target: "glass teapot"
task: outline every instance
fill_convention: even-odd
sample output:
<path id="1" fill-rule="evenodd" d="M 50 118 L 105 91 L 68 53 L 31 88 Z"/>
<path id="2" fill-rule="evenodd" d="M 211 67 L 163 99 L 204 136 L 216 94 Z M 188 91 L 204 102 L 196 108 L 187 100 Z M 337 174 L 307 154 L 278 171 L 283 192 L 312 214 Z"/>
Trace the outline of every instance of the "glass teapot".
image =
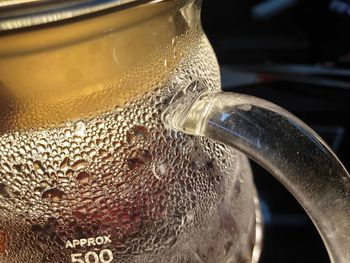
<path id="1" fill-rule="evenodd" d="M 324 240 L 332 261 L 336 263 L 350 263 L 350 179 L 348 173 L 328 146 L 309 128 L 294 116 L 275 105 L 254 97 L 220 91 L 219 67 L 212 49 L 200 25 L 200 0 L 9 1 L 0 4 L 0 171 L 0 262 L 108 263 L 113 262 L 258 262 L 261 245 L 261 216 L 247 156 L 259 163 L 281 181 L 303 206 L 312 219 Z"/>

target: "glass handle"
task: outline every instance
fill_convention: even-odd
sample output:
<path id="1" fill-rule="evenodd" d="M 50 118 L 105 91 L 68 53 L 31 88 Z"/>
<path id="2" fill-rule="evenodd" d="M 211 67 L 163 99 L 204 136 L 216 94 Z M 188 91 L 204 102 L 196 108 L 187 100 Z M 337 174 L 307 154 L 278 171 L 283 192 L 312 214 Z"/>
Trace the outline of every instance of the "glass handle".
<path id="1" fill-rule="evenodd" d="M 163 120 L 168 127 L 193 135 L 204 136 L 237 148 L 258 163 L 273 175 L 291 192 L 304 208 L 316 226 L 325 243 L 332 262 L 337 263 L 350 263 L 350 176 L 337 157 L 321 138 L 305 124 L 290 113 L 279 107 L 264 100 L 245 95 L 230 93 L 203 93 L 199 94 L 182 92 L 184 96 L 177 95 L 163 115 Z"/>

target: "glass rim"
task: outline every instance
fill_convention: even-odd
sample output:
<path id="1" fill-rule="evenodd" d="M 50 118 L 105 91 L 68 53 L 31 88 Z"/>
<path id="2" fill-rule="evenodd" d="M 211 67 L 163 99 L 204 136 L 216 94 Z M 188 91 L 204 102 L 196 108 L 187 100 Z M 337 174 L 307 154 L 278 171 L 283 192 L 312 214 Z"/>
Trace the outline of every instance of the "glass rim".
<path id="1" fill-rule="evenodd" d="M 85 17 L 97 16 L 107 12 L 112 12 L 133 7 L 144 4 L 148 4 L 169 1 L 175 1 L 173 0 L 83 0 L 73 1 L 65 0 L 61 1 L 49 0 L 6 0 L 4 1 L 0 1 L 0 32 L 10 32 L 15 30 L 28 29 L 35 26 L 39 26 L 51 24 L 55 22 L 66 22 L 76 19 L 81 19 Z"/>

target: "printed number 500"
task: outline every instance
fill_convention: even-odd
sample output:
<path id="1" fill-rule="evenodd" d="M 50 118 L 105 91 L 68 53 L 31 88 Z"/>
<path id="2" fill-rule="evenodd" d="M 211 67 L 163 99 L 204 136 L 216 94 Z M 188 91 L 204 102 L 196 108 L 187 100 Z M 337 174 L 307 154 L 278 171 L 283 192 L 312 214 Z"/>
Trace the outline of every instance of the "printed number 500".
<path id="1" fill-rule="evenodd" d="M 104 249 L 99 252 L 99 254 L 95 253 L 97 252 L 91 251 L 87 252 L 83 257 L 83 254 L 81 253 L 71 254 L 71 262 L 74 263 L 110 263 L 113 259 L 113 255 L 111 250 L 109 249 Z"/>

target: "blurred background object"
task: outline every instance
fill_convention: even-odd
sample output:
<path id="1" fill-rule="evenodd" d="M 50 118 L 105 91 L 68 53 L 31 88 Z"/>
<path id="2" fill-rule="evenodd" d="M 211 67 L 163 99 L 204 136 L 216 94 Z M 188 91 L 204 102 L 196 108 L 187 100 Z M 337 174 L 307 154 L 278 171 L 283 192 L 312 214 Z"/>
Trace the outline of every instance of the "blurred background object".
<path id="1" fill-rule="evenodd" d="M 350 169 L 350 61 L 350 0 L 223 0 L 219 1 L 203 0 L 203 26 L 216 52 L 222 71 L 222 85 L 223 89 L 252 95 L 267 99 L 287 109 L 299 117 L 319 133 L 335 151 L 346 167 Z M 330 262 L 322 242 L 312 223 L 302 209 L 289 193 L 273 178 L 264 170 L 253 164 L 254 173 L 262 203 L 265 225 L 264 247 L 261 260 L 262 263 L 283 263 Z"/>

